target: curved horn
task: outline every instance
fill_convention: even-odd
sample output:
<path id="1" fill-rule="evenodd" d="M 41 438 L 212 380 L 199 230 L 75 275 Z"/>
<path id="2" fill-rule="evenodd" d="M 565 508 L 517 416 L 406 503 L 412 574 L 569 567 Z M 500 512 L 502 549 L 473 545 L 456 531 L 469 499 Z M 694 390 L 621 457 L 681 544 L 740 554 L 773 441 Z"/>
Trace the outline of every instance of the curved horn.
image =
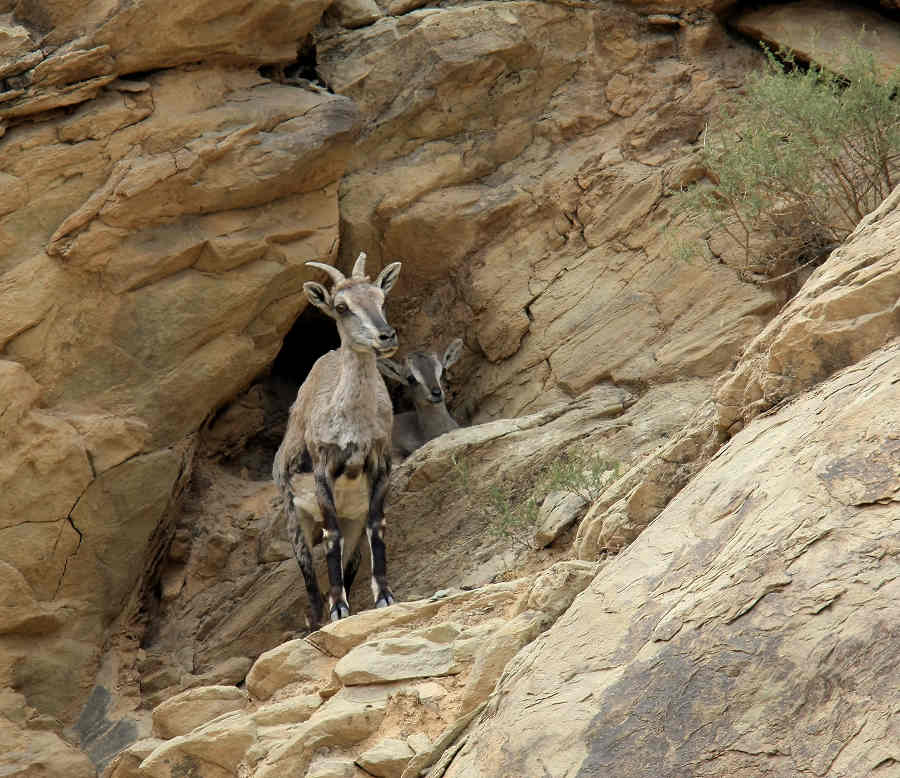
<path id="1" fill-rule="evenodd" d="M 318 262 L 312 261 L 307 261 L 306 265 L 320 269 L 326 272 L 332 279 L 335 283 L 339 283 L 345 280 L 346 278 L 340 270 L 333 266 Z"/>
<path id="2" fill-rule="evenodd" d="M 365 278 L 365 263 L 367 256 L 365 252 L 360 252 L 360 253 L 353 267 L 351 277 L 356 278 Z"/>

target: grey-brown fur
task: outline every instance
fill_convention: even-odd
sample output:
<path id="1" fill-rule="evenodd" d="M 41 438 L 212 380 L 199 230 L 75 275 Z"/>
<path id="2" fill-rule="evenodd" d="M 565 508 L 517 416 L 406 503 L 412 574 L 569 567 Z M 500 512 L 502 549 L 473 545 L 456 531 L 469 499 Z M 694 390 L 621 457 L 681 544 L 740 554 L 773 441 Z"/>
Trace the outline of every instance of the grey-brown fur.
<path id="1" fill-rule="evenodd" d="M 446 406 L 446 397 L 442 384 L 443 371 L 459 360 L 463 343 L 458 337 L 450 343 L 441 357 L 435 352 L 416 351 L 409 353 L 403 362 L 385 358 L 378 359 L 378 368 L 384 376 L 406 386 L 415 406 L 415 410 L 394 415 L 392 433 L 392 452 L 396 458 L 403 459 L 432 439 L 459 426 L 450 414 Z"/>
<path id="2" fill-rule="evenodd" d="M 311 628 L 320 626 L 323 602 L 311 558 L 311 548 L 321 535 L 325 538 L 329 583 L 328 608 L 332 621 L 350 615 L 346 593 L 358 563 L 357 546 L 364 526 L 368 535 L 372 557 L 372 587 L 376 608 L 390 605 L 394 600 L 386 579 L 383 509 L 390 469 L 392 410 L 389 396 L 376 364 L 376 357 L 390 356 L 397 348 L 396 334 L 383 315 L 384 297 L 396 281 L 401 263 L 388 264 L 373 283 L 364 275 L 365 253 L 361 253 L 349 278 L 331 266 L 311 262 L 306 264 L 325 270 L 335 282 L 330 293 L 323 285 L 309 281 L 304 286 L 309 301 L 336 320 L 342 346 L 320 357 L 301 386 L 291 410 L 285 436 L 275 456 L 272 475 L 284 499 L 290 537 L 308 590 Z M 294 476 L 308 467 L 312 476 Z"/>

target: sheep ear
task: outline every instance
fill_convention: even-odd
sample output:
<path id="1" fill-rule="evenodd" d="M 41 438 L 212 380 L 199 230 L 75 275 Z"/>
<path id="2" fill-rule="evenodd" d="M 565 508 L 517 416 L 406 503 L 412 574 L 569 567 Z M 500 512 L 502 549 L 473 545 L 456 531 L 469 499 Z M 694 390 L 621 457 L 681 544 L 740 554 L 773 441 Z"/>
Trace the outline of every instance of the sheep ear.
<path id="1" fill-rule="evenodd" d="M 331 296 L 325 287 L 321 284 L 312 281 L 304 283 L 304 289 L 309 302 L 321 310 L 329 316 L 335 319 L 335 315 L 332 306 L 332 300 Z"/>
<path id="2" fill-rule="evenodd" d="M 377 360 L 377 367 L 380 373 L 386 378 L 399 383 L 406 383 L 406 378 L 405 367 L 393 360 L 388 358 L 382 358 Z"/>
<path id="3" fill-rule="evenodd" d="M 460 357 L 462 352 L 463 342 L 461 338 L 455 338 L 447 347 L 441 360 L 445 370 L 457 362 Z"/>
<path id="4" fill-rule="evenodd" d="M 383 269 L 374 282 L 376 286 L 380 286 L 386 295 L 394 285 L 399 275 L 402 263 L 395 262 L 388 265 Z"/>

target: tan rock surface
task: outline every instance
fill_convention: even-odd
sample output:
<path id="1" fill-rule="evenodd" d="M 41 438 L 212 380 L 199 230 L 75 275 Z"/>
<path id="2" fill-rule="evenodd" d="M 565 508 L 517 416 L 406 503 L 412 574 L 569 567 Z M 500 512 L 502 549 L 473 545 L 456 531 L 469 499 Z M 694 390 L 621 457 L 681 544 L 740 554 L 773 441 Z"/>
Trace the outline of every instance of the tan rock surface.
<path id="1" fill-rule="evenodd" d="M 256 724 L 244 713 L 236 712 L 223 715 L 208 724 L 189 733 L 166 741 L 144 759 L 139 768 L 141 775 L 156 778 L 177 778 L 185 774 L 186 768 L 200 775 L 207 775 L 213 778 L 235 774 L 238 766 L 256 737 Z"/>
<path id="2" fill-rule="evenodd" d="M 144 81 L 122 80 L 94 89 L 97 98 L 49 121 L 15 126 L 2 138 L 4 197 L 0 209 L 0 383 L 5 400 L 0 421 L 5 445 L 0 453 L 0 560 L 18 570 L 32 591 L 37 615 L 19 612 L 17 632 L 47 631 L 55 622 L 45 615 L 67 607 L 60 634 L 23 650 L 14 638 L 0 638 L 0 650 L 31 697 L 49 713 L 71 721 L 91 686 L 106 631 L 141 585 L 169 537 L 174 502 L 190 471 L 194 449 L 191 438 L 206 417 L 270 363 L 302 306 L 303 260 L 329 258 L 337 236 L 337 182 L 359 123 L 355 109 L 347 99 L 268 82 L 254 71 L 200 65 L 146 74 Z M 45 87 L 58 77 L 75 78 L 89 60 L 69 55 L 64 64 L 41 64 Z M 201 675 L 237 657 L 210 656 L 191 668 Z M 71 683 L 58 683 L 67 664 Z"/>
<path id="3" fill-rule="evenodd" d="M 520 2 L 423 8 L 352 31 L 331 27 L 316 32 L 320 70 L 328 85 L 358 102 L 366 125 L 342 187 L 342 261 L 347 265 L 359 250 L 404 261 L 404 281 L 397 298 L 403 340 L 431 344 L 453 331 L 464 334 L 473 355 L 455 369 L 454 384 L 463 389 L 460 405 L 478 421 L 520 415 L 575 396 L 602 381 L 649 382 L 716 375 L 760 328 L 779 301 L 776 293 L 741 281 L 732 269 L 705 259 L 692 264 L 673 260 L 671 228 L 679 229 L 678 214 L 670 213 L 665 191 L 723 89 L 737 83 L 755 59 L 752 50 L 736 51 L 725 35 L 710 35 L 705 46 L 682 47 L 681 23 L 649 27 L 643 17 L 624 6 L 580 7 Z M 715 67 L 702 59 L 714 50 Z"/>
<path id="4" fill-rule="evenodd" d="M 247 693 L 232 686 L 211 686 L 192 689 L 170 698 L 152 710 L 154 733 L 157 737 L 170 738 L 183 735 L 225 713 L 241 710 L 246 706 L 248 698 Z"/>
<path id="5" fill-rule="evenodd" d="M 307 37 L 328 4 L 326 0 L 264 0 L 249 7 L 234 1 L 183 3 L 176 7 L 154 0 L 118 5 L 98 0 L 86 3 L 69 0 L 42 0 L 38 3 L 16 6 L 16 24 L 4 23 L 0 30 L 0 75 L 8 80 L 0 94 L 0 118 L 17 118 L 94 99 L 103 87 L 120 75 L 202 61 L 251 64 L 290 62 L 296 58 L 296 42 Z M 135 45 L 135 33 L 140 30 L 140 45 Z"/>
<path id="6" fill-rule="evenodd" d="M 267 700 L 278 690 L 292 683 L 309 683 L 311 688 L 326 689 L 331 685 L 331 675 L 334 663 L 333 659 L 324 654 L 311 643 L 303 639 L 297 639 L 276 647 L 259 657 L 247 677 L 247 689 L 255 699 Z"/>
<path id="7" fill-rule="evenodd" d="M 706 402 L 674 440 L 624 473 L 589 510 L 580 526 L 575 545 L 579 558 L 592 560 L 609 551 L 617 552 L 634 540 L 686 483 L 716 453 L 721 443 L 758 415 L 799 394 L 836 371 L 864 357 L 900 333 L 900 277 L 897 272 L 898 191 L 893 192 L 877 210 L 863 219 L 851 236 L 813 274 L 800 291 L 746 348 L 733 370 L 721 376 L 711 402 Z"/>
<path id="8" fill-rule="evenodd" d="M 516 555 L 508 540 L 488 533 L 485 524 L 494 519 L 478 505 L 480 500 L 488 500 L 490 486 L 512 486 L 518 498 L 527 497 L 542 469 L 564 452 L 582 446 L 607 460 L 629 465 L 653 451 L 661 439 L 680 430 L 711 389 L 708 383 L 697 380 L 651 389 L 638 400 L 629 392 L 603 384 L 570 403 L 562 403 L 535 414 L 461 429 L 433 440 L 397 469 L 388 506 L 388 554 L 405 559 L 402 569 L 388 568 L 396 592 L 424 595 L 457 582 L 476 585 L 486 584 L 497 572 L 487 564 L 492 558 L 507 556 L 506 567 Z M 454 459 L 468 468 L 465 484 Z M 436 518 L 454 516 L 453 522 Z M 530 546 L 530 533 L 523 544 Z"/>
<path id="9" fill-rule="evenodd" d="M 359 756 L 358 763 L 365 771 L 379 778 L 400 778 L 406 765 L 414 755 L 413 751 L 405 741 L 392 738 L 387 738 L 380 741 L 374 746 Z"/>
<path id="10" fill-rule="evenodd" d="M 892 672 L 899 620 L 896 520 L 900 466 L 897 449 L 900 402 L 900 340 L 894 342 L 771 414 L 756 419 L 728 445 L 624 553 L 605 566 L 589 588 L 551 630 L 508 667 L 489 709 L 447 771 L 448 776 L 601 774 L 644 775 L 649 762 L 659 775 L 676 775 L 688 767 L 693 775 L 762 774 L 789 776 L 810 772 L 831 776 L 864 775 L 898 760 L 894 694 L 883 685 Z M 871 408 L 880 409 L 873 427 Z"/>
<path id="11" fill-rule="evenodd" d="M 62 739 L 55 732 L 27 730 L 17 726 L 4 717 L 0 717 L 0 774 L 20 776 L 24 778 L 94 778 L 95 772 L 93 765 L 85 754 Z"/>
<path id="12" fill-rule="evenodd" d="M 772 5 L 739 13 L 730 23 L 744 34 L 765 42 L 771 46 L 790 50 L 803 60 L 812 61 L 838 72 L 847 64 L 845 58 L 850 44 L 857 43 L 873 52 L 883 74 L 888 78 L 900 64 L 900 24 L 873 9 L 854 5 L 845 5 L 829 0 L 803 0 L 787 5 Z"/>
<path id="13" fill-rule="evenodd" d="M 716 394 L 717 424 L 724 431 L 736 423 L 744 423 L 839 369 L 850 365 L 900 334 L 900 192 L 899 188 L 893 192 L 877 210 L 863 219 L 854 232 L 811 277 L 800 292 L 749 346 L 737 367 L 722 383 Z"/>
<path id="14" fill-rule="evenodd" d="M 364 248 L 375 266 L 400 258 L 405 270 L 391 314 L 407 344 L 445 342 L 450 332 L 466 337 L 466 355 L 452 377 L 459 418 L 496 421 L 437 441 L 397 471 L 389 511 L 389 574 L 399 598 L 430 597 L 439 588 L 484 584 L 521 563 L 536 571 L 569 553 L 562 547 L 516 558 L 502 541 L 487 541 L 477 493 L 453 482 L 453 457 L 470 457 L 478 487 L 509 481 L 526 491 L 540 467 L 578 443 L 621 463 L 623 475 L 604 492 L 579 530 L 578 554 L 592 560 L 626 545 L 648 524 L 725 436 L 711 421 L 712 381 L 761 330 L 783 299 L 714 259 L 675 261 L 671 230 L 682 229 L 666 191 L 696 174 L 690 152 L 709 115 L 760 54 L 728 37 L 705 3 L 594 6 L 532 2 L 449 4 L 415 10 L 419 2 L 337 2 L 314 32 L 327 3 L 319 0 L 266 0 L 253 4 L 35 0 L 0 18 L 0 437 L 0 588 L 9 598 L 0 615 L 0 682 L 21 691 L 37 713 L 9 736 L 43 744 L 77 775 L 83 763 L 55 734 L 75 719 L 91 685 L 114 700 L 83 711 L 80 732 L 115 731 L 117 716 L 148 717 L 148 708 L 189 687 L 246 682 L 255 706 L 164 742 L 140 741 L 113 764 L 116 778 L 303 774 L 332 758 L 345 767 L 385 738 L 420 739 L 406 773 L 452 760 L 468 715 L 476 715 L 510 656 L 558 617 L 593 571 L 591 566 L 558 567 L 535 582 L 492 585 L 357 616 L 309 637 L 316 656 L 293 645 L 256 657 L 302 632 L 303 584 L 274 526 L 272 492 L 232 465 L 201 460 L 241 454 L 269 414 L 257 403 L 221 416 L 223 440 L 197 444 L 197 430 L 271 364 L 303 306 L 304 260 L 347 262 Z M 716 397 L 731 433 L 757 411 L 756 381 L 774 403 L 890 340 L 890 285 L 858 268 L 867 293 L 876 288 L 872 329 L 832 311 L 822 320 L 869 334 L 821 372 L 811 368 L 790 388 L 768 379 L 788 373 L 750 348 L 753 370 Z M 365 646 L 439 633 L 458 624 L 449 646 L 460 675 L 341 687 L 331 668 Z M 303 43 L 333 93 L 307 85 L 311 63 L 301 59 L 279 84 L 259 76 L 293 61 Z M 366 569 L 353 595 L 354 609 L 367 607 Z M 704 415 L 680 438 L 678 432 L 701 405 Z M 128 720 L 131 738 L 150 731 Z M 792 335 L 794 354 L 811 349 Z M 846 342 L 824 326 L 834 348 Z"/>

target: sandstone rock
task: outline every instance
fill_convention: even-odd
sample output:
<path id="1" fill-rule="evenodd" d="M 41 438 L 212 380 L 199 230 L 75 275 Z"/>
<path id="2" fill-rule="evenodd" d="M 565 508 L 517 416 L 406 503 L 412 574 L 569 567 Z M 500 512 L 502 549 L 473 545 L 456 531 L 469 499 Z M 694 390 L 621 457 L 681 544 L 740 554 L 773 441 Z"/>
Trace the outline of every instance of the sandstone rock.
<path id="1" fill-rule="evenodd" d="M 875 212 L 863 219 L 851 235 L 810 278 L 795 298 L 750 344 L 735 370 L 721 382 L 716 395 L 717 425 L 723 432 L 739 421 L 745 424 L 757 414 L 800 392 L 834 372 L 862 358 L 900 333 L 900 273 L 896 240 L 900 225 L 900 189 L 896 189 Z"/>
<path id="2" fill-rule="evenodd" d="M 429 737 L 423 733 L 414 733 L 407 738 L 407 743 L 413 751 L 417 754 L 430 750 L 432 746 L 432 743 Z"/>
<path id="3" fill-rule="evenodd" d="M 80 498 L 71 513 L 71 523 L 79 534 L 78 550 L 67 562 L 58 590 L 59 595 L 88 602 L 111 620 L 120 610 L 127 596 L 138 581 L 143 569 L 143 561 L 150 538 L 160 523 L 169 504 L 171 490 L 185 464 L 182 452 L 166 449 L 154 453 L 132 458 L 95 479 Z"/>
<path id="4" fill-rule="evenodd" d="M 331 656 L 340 658 L 375 634 L 391 630 L 405 624 L 426 620 L 445 609 L 463 608 L 476 612 L 488 610 L 501 610 L 514 602 L 516 595 L 516 584 L 500 583 L 472 591 L 460 592 L 444 597 L 395 604 L 389 608 L 375 611 L 366 611 L 327 625 L 307 638 L 310 642 Z"/>
<path id="5" fill-rule="evenodd" d="M 335 661 L 324 654 L 311 643 L 303 639 L 296 639 L 283 644 L 265 653 L 255 662 L 246 679 L 248 692 L 256 699 L 265 700 L 270 698 L 274 692 L 289 684 L 296 683 L 306 684 L 313 688 L 326 691 L 332 687 L 332 668 Z"/>
<path id="6" fill-rule="evenodd" d="M 247 693 L 237 687 L 223 686 L 207 686 L 188 690 L 169 699 L 154 708 L 152 713 L 154 733 L 157 737 L 170 738 L 185 734 L 225 713 L 241 710 L 245 707 L 248 699 Z"/>
<path id="7" fill-rule="evenodd" d="M 417 0 L 386 3 L 389 19 L 371 5 L 343 3 L 314 35 L 320 74 L 339 95 L 267 82 L 257 74 L 259 64 L 290 63 L 325 9 L 319 0 L 164 4 L 38 0 L 16 4 L 15 16 L 0 22 L 0 136 L 4 133 L 0 204 L 0 394 L 0 505 L 1 560 L 25 580 L 10 591 L 32 610 L 67 615 L 58 625 L 13 613 L 15 631 L 0 637 L 0 681 L 25 691 L 29 700 L 69 720 L 90 685 L 110 623 L 125 631 L 145 577 L 153 582 L 174 517 L 169 503 L 190 471 L 195 431 L 270 364 L 303 305 L 304 260 L 348 262 L 363 247 L 377 266 L 393 255 L 405 262 L 403 295 L 394 301 L 404 341 L 432 342 L 444 328 L 466 334 L 469 350 L 456 380 L 464 413 L 479 420 L 555 410 L 459 436 L 434 447 L 396 475 L 388 541 L 392 582 L 401 599 L 491 578 L 483 564 L 508 550 L 485 539 L 484 521 L 450 477 L 458 453 L 482 459 L 473 476 L 483 485 L 502 478 L 528 488 L 533 471 L 579 440 L 621 462 L 629 483 L 609 487 L 634 535 L 683 483 L 689 464 L 660 467 L 651 486 L 632 464 L 678 430 L 710 393 L 710 382 L 756 334 L 781 300 L 713 261 L 673 262 L 664 234 L 674 224 L 665 189 L 727 86 L 732 88 L 758 55 L 726 38 L 711 15 L 660 1 L 648 8 L 530 2 L 441 6 L 411 12 Z M 274 555 L 259 566 L 256 521 L 244 507 L 219 503 L 221 526 L 199 530 L 183 570 L 163 572 L 166 594 L 147 654 L 173 663 L 155 666 L 141 679 L 146 701 L 219 676 L 238 682 L 255 655 L 298 631 L 303 594 L 294 562 Z M 249 745 L 266 775 L 303 774 L 319 748 L 339 747 L 378 724 L 344 728 L 342 711 L 302 721 L 309 707 L 288 705 L 291 691 L 333 693 L 332 660 L 293 649 L 258 662 L 255 698 L 280 698 L 253 726 L 304 730 Z M 480 646 L 522 593 L 510 586 L 354 618 L 312 637 L 337 659 L 364 643 L 399 639 L 400 626 L 422 631 L 427 622 L 466 624 L 451 644 L 455 661 L 473 661 Z M 233 758 L 254 728 L 237 716 L 234 733 L 173 745 L 146 768 L 154 775 L 196 769 L 210 778 L 235 771 Z M 275 739 L 297 735 L 290 749 L 264 751 Z M 236 423 L 224 439 L 239 442 L 248 430 Z M 23 649 L 22 629 L 44 624 Z M 638 397 L 614 386 L 654 387 Z M 610 521 L 590 537 L 613 537 Z M 215 762 L 215 737 L 229 757 Z"/>
<path id="8" fill-rule="evenodd" d="M 705 36 L 704 65 L 682 57 L 680 23 L 692 29 L 695 18 L 648 30 L 645 18 L 626 6 L 566 7 L 527 2 L 509 6 L 450 6 L 406 12 L 416 3 L 389 4 L 388 13 L 406 13 L 357 30 L 329 28 L 316 32 L 320 71 L 332 88 L 357 100 L 367 126 L 343 183 L 341 261 L 346 267 L 363 247 L 373 257 L 401 256 L 406 280 L 394 303 L 402 310 L 402 338 L 419 343 L 436 342 L 449 331 L 468 331 L 467 344 L 478 357 L 461 363 L 453 382 L 464 397 L 463 405 L 478 421 L 521 415 L 575 396 L 605 380 L 652 383 L 690 376 L 710 377 L 727 368 L 744 343 L 758 332 L 780 301 L 775 293 L 746 284 L 729 269 L 704 260 L 695 264 L 674 262 L 667 232 L 680 228 L 679 215 L 669 213 L 664 186 L 668 166 L 678 164 L 699 135 L 725 84 L 736 85 L 759 55 L 735 47 L 726 34 Z M 678 10 L 664 3 L 653 11 Z"/>
<path id="9" fill-rule="evenodd" d="M 73 735 L 77 737 L 80 747 L 100 771 L 122 750 L 139 739 L 150 734 L 151 727 L 148 716 L 134 712 L 132 708 L 116 705 L 115 688 L 111 691 L 106 684 L 109 676 L 108 668 L 101 668 L 97 680 L 72 729 Z"/>
<path id="10" fill-rule="evenodd" d="M 375 0 L 335 0 L 328 8 L 328 15 L 344 27 L 349 28 L 361 27 L 372 23 L 383 15 Z"/>
<path id="11" fill-rule="evenodd" d="M 516 616 L 532 611 L 540 613 L 548 626 L 568 609 L 575 597 L 587 587 L 598 571 L 598 565 L 572 560 L 557 563 L 538 574 L 531 585 L 518 599 L 512 610 L 512 615 Z"/>
<path id="12" fill-rule="evenodd" d="M 839 73 L 846 64 L 846 52 L 849 44 L 856 43 L 872 51 L 879 68 L 885 77 L 889 77 L 900 64 L 900 24 L 887 18 L 873 9 L 855 6 L 847 6 L 827 0 L 823 2 L 804 0 L 787 6 L 772 5 L 739 13 L 730 23 L 742 33 L 765 42 L 776 49 L 781 48 L 791 51 L 802 60 L 812 61 Z"/>
<path id="13" fill-rule="evenodd" d="M 401 638 L 389 638 L 363 644 L 353 649 L 335 664 L 334 672 L 344 685 L 379 683 L 458 673 L 461 669 L 455 660 L 451 641 L 437 642 L 421 637 L 410 636 Z"/>
<path id="14" fill-rule="evenodd" d="M 583 496 L 567 492 L 553 492 L 546 497 L 541 505 L 538 517 L 538 527 L 534 535 L 534 544 L 536 548 L 542 548 L 552 544 L 564 531 L 577 521 L 587 506 L 587 501 Z"/>
<path id="15" fill-rule="evenodd" d="M 405 741 L 392 738 L 385 738 L 367 750 L 358 757 L 357 764 L 367 772 L 379 778 L 400 778 L 404 769 L 414 755 L 413 751 Z"/>
<path id="16" fill-rule="evenodd" d="M 102 778 L 141 778 L 140 765 L 156 748 L 163 744 L 162 740 L 155 738 L 147 738 L 136 741 L 128 746 L 113 758 L 102 773 Z"/>
<path id="17" fill-rule="evenodd" d="M 0 773 L 28 778 L 93 778 L 96 774 L 93 766 L 87 756 L 63 740 L 55 732 L 26 730 L 15 725 L 5 718 L 0 718 Z"/>
<path id="18" fill-rule="evenodd" d="M 415 778 L 432 765 L 436 766 L 428 773 L 434 772 L 438 775 L 442 774 L 461 746 L 460 736 L 469 726 L 475 718 L 481 714 L 485 707 L 484 703 L 474 710 L 455 719 L 440 735 L 429 750 L 418 752 L 408 764 L 403 773 L 402 778 Z"/>
<path id="19" fill-rule="evenodd" d="M 0 71 L 4 78 L 13 73 L 17 87 L 0 92 L 2 116 L 20 117 L 89 100 L 118 75 L 207 60 L 250 63 L 290 62 L 296 58 L 296 40 L 303 40 L 317 22 L 328 3 L 318 0 L 291 3 L 284 0 L 266 0 L 249 10 L 229 0 L 219 4 L 213 12 L 196 4 L 184 4 L 176 10 L 151 1 L 110 10 L 99 6 L 84 7 L 66 0 L 44 0 L 18 13 L 20 25 L 4 24 L 1 35 Z M 133 30 L 142 30 L 141 46 L 133 46 Z M 40 29 L 44 33 L 39 42 L 32 39 L 28 29 Z M 191 29 L 197 21 L 209 22 Z"/>
<path id="20" fill-rule="evenodd" d="M 376 731 L 384 718 L 387 701 L 387 696 L 370 697 L 364 701 L 359 701 L 342 692 L 333 697 L 308 721 L 292 730 L 291 734 L 268 752 L 256 769 L 255 778 L 273 778 L 289 774 L 305 774 L 316 752 L 323 747 L 351 745 L 364 739 Z"/>
<path id="21" fill-rule="evenodd" d="M 770 772 L 787 776 L 810 770 L 829 776 L 867 773 L 897 757 L 894 739 L 879 722 L 891 704 L 882 681 L 891 668 L 898 615 L 892 518 L 896 513 L 898 470 L 895 435 L 899 405 L 900 340 L 892 343 L 767 416 L 754 418 L 623 554 L 606 564 L 589 588 L 547 634 L 522 652 L 507 670 L 485 716 L 447 769 L 447 777 L 478 775 L 604 773 L 614 768 L 618 775 L 644 775 L 651 760 L 658 774 L 676 774 L 689 762 L 697 775 Z M 837 707 L 827 690 L 849 686 L 855 691 Z M 880 408 L 879 424 L 871 425 L 871 407 Z"/>
<path id="22" fill-rule="evenodd" d="M 616 553 L 632 542 L 678 492 L 715 454 L 725 438 L 716 429 L 714 404 L 708 399 L 698 408 L 685 426 L 674 435 L 673 439 L 648 456 L 638 460 L 604 491 L 601 497 L 594 502 L 579 525 L 574 545 L 577 558 L 593 562 L 608 553 Z"/>
<path id="23" fill-rule="evenodd" d="M 290 697 L 281 701 L 263 705 L 251 714 L 255 722 L 260 726 L 275 726 L 285 724 L 301 723 L 310 718 L 317 709 L 321 706 L 323 701 L 321 696 L 317 694 L 305 694 Z"/>
<path id="24" fill-rule="evenodd" d="M 19 24 L 46 32 L 35 61 L 22 51 L 30 40 L 11 27 L 5 39 L 15 60 L 4 79 L 20 79 L 22 92 L 1 103 L 8 117 L 93 98 L 84 105 L 17 126 L 3 137 L 4 193 L 0 206 L 0 374 L 3 450 L 0 454 L 0 560 L 21 572 L 43 614 L 67 607 L 65 623 L 24 650 L 3 638 L 0 653 L 15 671 L 26 694 L 47 711 L 71 723 L 91 686 L 108 628 L 151 571 L 173 521 L 172 503 L 191 472 L 192 436 L 207 417 L 270 363 L 303 304 L 304 260 L 330 258 L 337 235 L 337 183 L 359 124 L 349 99 L 264 81 L 253 68 L 223 68 L 209 63 L 145 74 L 142 80 L 113 79 L 130 57 L 142 56 L 141 69 L 180 37 L 151 39 L 174 18 L 166 12 L 148 22 L 142 46 L 125 56 L 123 21 L 152 11 L 146 3 L 108 13 L 47 0 L 23 10 Z M 206 30 L 212 36 L 288 13 L 279 54 L 270 59 L 257 31 L 243 42 L 203 49 L 237 61 L 257 53 L 269 62 L 294 60 L 297 29 L 310 30 L 322 9 L 310 1 L 301 11 L 275 0 L 236 17 L 215 15 L 225 21 Z M 201 676 L 242 653 L 228 645 L 226 656 L 209 653 L 184 668 Z M 78 18 L 80 43 L 65 46 L 65 31 Z M 48 619 L 19 614 L 20 628 L 34 629 Z M 285 637 L 280 624 L 275 641 L 265 629 L 257 653 Z M 72 682 L 58 682 L 66 664 Z M 204 37 L 191 32 L 194 47 Z"/>
<path id="25" fill-rule="evenodd" d="M 353 761 L 349 759 L 326 759 L 315 763 L 306 771 L 306 778 L 357 778 L 358 772 Z"/>
<path id="26" fill-rule="evenodd" d="M 478 568 L 496 554 L 509 551 L 510 542 L 485 528 L 494 518 L 481 504 L 490 500 L 490 487 L 508 488 L 521 500 L 528 496 L 543 469 L 564 452 L 580 448 L 624 465 L 622 470 L 654 449 L 659 441 L 681 429 L 711 390 L 707 382 L 687 382 L 650 389 L 640 400 L 621 389 L 603 385 L 587 392 L 574 402 L 561 404 L 518 419 L 500 420 L 454 431 L 427 443 L 395 471 L 386 514 L 391 528 L 388 543 L 389 554 L 395 553 L 407 560 L 404 569 L 390 575 L 396 591 L 423 594 L 463 580 L 476 585 L 486 584 L 495 573 Z M 458 516 L 455 522 L 421 520 L 423 516 Z M 526 533 L 524 543 L 530 543 L 531 531 Z M 460 467 L 468 468 L 464 478 L 460 473 Z"/>
<path id="27" fill-rule="evenodd" d="M 513 617 L 490 635 L 479 648 L 471 671 L 467 679 L 459 709 L 460 714 L 470 713 L 488 698 L 503 670 L 515 654 L 550 626 L 569 606 L 575 597 L 588 586 L 597 571 L 596 565 L 574 561 L 558 563 L 537 576 L 531 588 L 520 597 L 513 609 Z"/>
<path id="28" fill-rule="evenodd" d="M 9 633 L 30 634 L 55 631 L 61 624 L 60 616 L 52 609 L 37 601 L 31 588 L 17 569 L 6 563 L 0 561 L 0 626 L 0 634 Z"/>
<path id="29" fill-rule="evenodd" d="M 166 741 L 151 752 L 140 765 L 140 774 L 154 778 L 177 778 L 185 774 L 186 766 L 192 773 L 217 777 L 236 775 L 238 765 L 256 738 L 256 725 L 248 715 L 238 712 L 223 715 L 208 724 L 189 733 Z"/>
<path id="30" fill-rule="evenodd" d="M 413 688 L 418 702 L 427 707 L 437 707 L 438 701 L 445 697 L 447 693 L 446 689 L 439 683 L 434 681 L 417 684 Z M 413 750 L 422 750 L 417 748 Z"/>
<path id="31" fill-rule="evenodd" d="M 460 707 L 460 713 L 465 714 L 471 712 L 487 699 L 502 671 L 512 657 L 523 647 L 535 639 L 542 630 L 541 614 L 533 612 L 525 612 L 516 616 L 488 638 L 480 648 L 476 656 L 473 668 L 466 683 Z"/>

